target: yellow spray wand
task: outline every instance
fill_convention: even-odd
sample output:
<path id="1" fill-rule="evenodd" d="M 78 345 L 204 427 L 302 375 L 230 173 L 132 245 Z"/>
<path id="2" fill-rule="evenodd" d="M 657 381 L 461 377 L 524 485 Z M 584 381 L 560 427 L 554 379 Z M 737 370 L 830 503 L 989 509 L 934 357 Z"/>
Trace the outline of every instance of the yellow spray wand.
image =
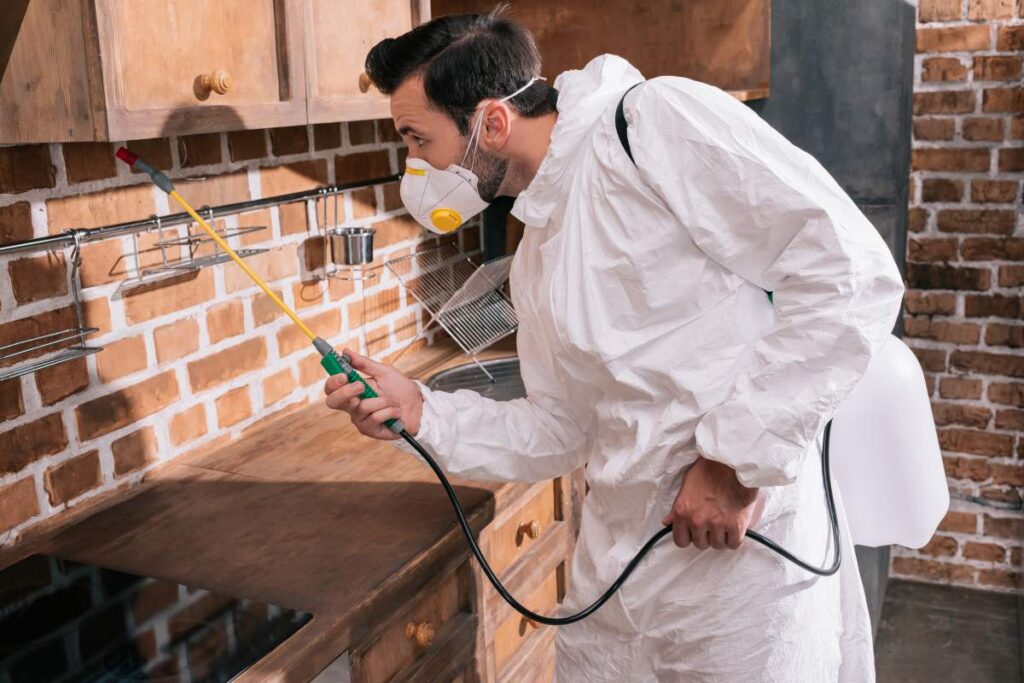
<path id="1" fill-rule="evenodd" d="M 350 361 L 347 357 L 337 353 L 329 343 L 316 335 L 279 296 L 274 293 L 266 283 L 188 203 L 176 190 L 168 177 L 142 160 L 136 155 L 122 146 L 116 153 L 117 158 L 131 166 L 148 174 L 155 184 L 177 202 L 214 241 L 248 276 L 272 301 L 288 317 L 308 336 L 321 356 L 321 364 L 330 375 L 344 374 L 349 382 L 361 382 L 364 388 L 359 397 L 363 399 L 378 397 L 376 393 L 351 365 Z M 393 432 L 400 434 L 406 429 L 400 419 L 395 418 L 384 423 Z"/>

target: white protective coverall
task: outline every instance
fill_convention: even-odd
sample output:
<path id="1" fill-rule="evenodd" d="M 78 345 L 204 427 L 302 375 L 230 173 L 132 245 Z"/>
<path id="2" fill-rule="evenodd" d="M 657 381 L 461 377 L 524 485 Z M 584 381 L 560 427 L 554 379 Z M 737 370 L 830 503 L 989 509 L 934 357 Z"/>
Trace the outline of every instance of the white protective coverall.
<path id="1" fill-rule="evenodd" d="M 485 481 L 541 481 L 587 466 L 588 495 L 585 499 L 570 588 L 559 614 L 575 613 L 602 594 L 644 543 L 661 527 L 689 467 L 699 455 L 732 466 L 743 484 L 762 488 L 766 511 L 754 528 L 803 558 L 823 566 L 831 558 L 818 455 L 819 436 L 838 403 L 852 390 L 896 320 L 904 287 L 895 262 L 875 229 L 823 167 L 721 89 L 683 78 L 654 78 L 629 94 L 625 107 L 635 168 L 617 139 L 613 114 L 619 98 L 643 76 L 620 57 L 605 55 L 557 78 L 559 115 L 546 157 L 512 211 L 527 227 L 511 268 L 511 292 L 520 323 L 517 340 L 527 398 L 499 403 L 469 391 L 433 392 L 420 385 L 426 401 L 418 437 L 449 474 Z M 591 617 L 560 629 L 556 639 L 558 683 L 649 681 L 814 683 L 873 681 L 874 671 L 870 618 L 841 508 L 843 565 L 837 576 L 819 579 L 748 539 L 738 551 L 676 547 L 669 538 L 656 545 L 617 594 Z"/>

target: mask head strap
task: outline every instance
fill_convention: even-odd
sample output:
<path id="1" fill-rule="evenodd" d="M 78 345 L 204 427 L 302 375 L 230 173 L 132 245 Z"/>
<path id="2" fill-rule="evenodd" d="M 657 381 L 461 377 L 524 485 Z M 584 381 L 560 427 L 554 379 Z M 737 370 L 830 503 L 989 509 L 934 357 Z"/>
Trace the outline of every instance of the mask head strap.
<path id="1" fill-rule="evenodd" d="M 471 161 L 471 167 L 475 162 L 476 152 L 479 145 L 474 146 L 474 141 L 478 142 L 479 134 L 482 128 L 482 124 L 484 117 L 482 111 L 475 121 L 468 143 L 466 151 L 460 165 L 464 167 L 466 159 L 469 155 L 470 149 L 473 149 L 473 157 Z M 540 80 L 546 80 L 544 77 L 536 76 L 529 80 L 526 84 L 512 93 L 498 100 L 498 102 L 505 102 L 510 100 L 524 92 L 536 82 Z"/>

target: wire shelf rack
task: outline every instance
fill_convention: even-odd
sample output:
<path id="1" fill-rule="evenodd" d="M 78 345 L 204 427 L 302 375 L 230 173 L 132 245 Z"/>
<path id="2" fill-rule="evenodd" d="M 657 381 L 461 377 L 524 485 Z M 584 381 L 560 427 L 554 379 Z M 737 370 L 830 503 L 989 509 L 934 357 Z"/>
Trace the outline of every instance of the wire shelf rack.
<path id="1" fill-rule="evenodd" d="M 431 323 L 440 326 L 493 382 L 492 374 L 476 360 L 476 354 L 516 331 L 518 324 L 516 314 L 506 291 L 512 256 L 504 256 L 478 265 L 452 245 L 444 245 L 385 262 L 385 267 L 398 278 L 403 287 L 427 310 Z"/>
<path id="2" fill-rule="evenodd" d="M 0 366 L 25 356 L 31 357 L 41 354 L 47 354 L 61 346 L 70 343 L 54 355 L 48 355 L 41 359 L 0 370 L 0 382 L 32 373 L 101 351 L 103 347 L 89 346 L 86 342 L 86 336 L 98 332 L 98 328 L 84 326 L 80 294 L 79 271 L 81 261 L 80 248 L 80 241 L 76 240 L 71 255 L 70 290 L 76 323 L 73 327 L 36 336 L 9 344 L 0 347 Z"/>
<path id="3" fill-rule="evenodd" d="M 163 225 L 159 216 L 154 215 L 152 219 L 159 238 L 153 246 L 160 251 L 160 263 L 143 268 L 137 232 L 133 237 L 133 254 L 138 274 L 122 282 L 114 296 L 119 297 L 159 286 L 179 279 L 184 275 L 228 261 L 231 257 L 225 252 L 221 251 L 212 238 L 199 233 L 192 233 L 190 228 L 183 237 L 165 237 Z M 219 231 L 219 235 L 225 240 L 266 229 L 266 226 L 250 226 L 235 229 Z M 241 248 L 235 250 L 240 257 L 245 258 L 265 252 L 267 248 Z M 208 222 L 213 226 L 214 212 L 210 207 L 199 210 L 206 213 Z M 181 256 L 183 248 L 188 251 L 186 256 Z M 177 257 L 173 252 L 177 249 Z"/>

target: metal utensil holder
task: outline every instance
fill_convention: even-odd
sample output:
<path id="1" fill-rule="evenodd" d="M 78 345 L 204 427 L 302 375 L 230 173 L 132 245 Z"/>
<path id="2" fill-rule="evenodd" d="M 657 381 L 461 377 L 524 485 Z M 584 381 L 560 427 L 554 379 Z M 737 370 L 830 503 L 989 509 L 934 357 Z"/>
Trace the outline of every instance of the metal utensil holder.
<path id="1" fill-rule="evenodd" d="M 158 234 L 159 238 L 155 245 L 160 250 L 161 260 L 159 264 L 146 268 L 142 267 L 137 233 L 133 235 L 133 253 L 137 275 L 121 283 L 115 296 L 125 295 L 141 289 L 147 289 L 155 287 L 166 281 L 175 280 L 186 274 L 196 272 L 201 269 L 226 262 L 231 258 L 227 253 L 222 251 L 213 239 L 203 233 L 193 233 L 190 226 L 186 228 L 186 236 L 165 238 L 164 229 L 159 216 L 153 215 L 154 227 Z M 268 226 L 251 226 L 231 230 L 219 231 L 220 235 L 224 240 L 266 229 Z M 242 248 L 234 250 L 242 259 L 265 252 L 267 248 Z M 207 214 L 207 222 L 213 227 L 214 214 L 212 209 L 207 206 L 198 210 Z M 214 248 L 211 254 L 199 255 L 204 245 L 213 244 Z M 178 258 L 173 258 L 167 251 L 173 248 L 179 249 Z M 188 253 L 186 257 L 180 257 L 182 247 L 187 247 Z"/>
<path id="2" fill-rule="evenodd" d="M 101 351 L 102 347 L 88 346 L 85 339 L 88 335 L 98 332 L 98 328 L 85 326 L 81 303 L 79 277 L 81 258 L 79 237 L 76 232 L 71 255 L 71 269 L 69 279 L 69 287 L 77 323 L 74 327 L 33 337 L 0 347 L 0 365 L 22 356 L 32 356 L 70 342 L 76 342 L 54 355 L 35 361 L 0 370 L 0 382 L 32 373 Z"/>
<path id="3" fill-rule="evenodd" d="M 321 199 L 322 211 L 317 212 L 318 224 L 323 236 L 324 276 L 353 281 L 374 279 L 377 275 L 375 271 L 360 268 L 372 262 L 374 257 L 373 244 L 375 229 L 361 226 L 351 227 L 339 225 L 340 221 L 339 193 L 335 192 L 332 196 L 327 188 L 323 188 Z"/>
<path id="4" fill-rule="evenodd" d="M 430 317 L 427 327 L 434 323 L 441 327 L 493 382 L 493 375 L 476 359 L 476 354 L 516 331 L 518 322 L 515 311 L 505 289 L 511 267 L 512 255 L 505 256 L 477 265 L 452 245 L 444 245 L 385 262 L 385 266 L 398 278 L 400 282 L 427 311 Z"/>

